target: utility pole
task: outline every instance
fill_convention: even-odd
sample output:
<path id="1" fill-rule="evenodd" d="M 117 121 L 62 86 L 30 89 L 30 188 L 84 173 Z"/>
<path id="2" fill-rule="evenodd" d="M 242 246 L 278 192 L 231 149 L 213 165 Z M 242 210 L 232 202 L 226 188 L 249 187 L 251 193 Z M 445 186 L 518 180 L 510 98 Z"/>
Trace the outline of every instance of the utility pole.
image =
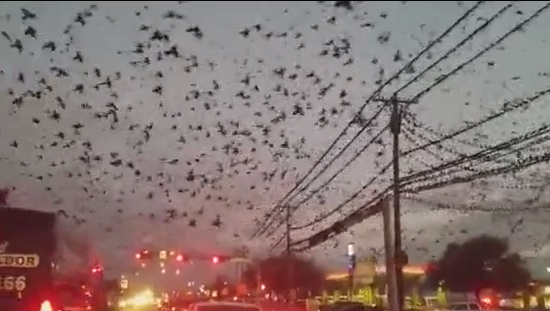
<path id="1" fill-rule="evenodd" d="M 398 302 L 396 280 L 395 276 L 396 268 L 395 270 L 394 242 L 392 228 L 393 230 L 390 208 L 388 200 L 387 198 L 380 204 L 383 204 L 382 209 L 385 253 L 386 275 L 386 293 L 388 305 L 388 311 L 398 311 Z"/>
<path id="2" fill-rule="evenodd" d="M 408 260 L 406 253 L 403 251 L 402 242 L 401 216 L 400 199 L 400 170 L 399 166 L 400 154 L 399 138 L 400 138 L 402 118 L 401 104 L 407 105 L 417 103 L 415 100 L 402 100 L 395 95 L 388 99 L 384 98 L 377 99 L 386 104 L 391 104 L 391 112 L 390 127 L 392 135 L 393 145 L 392 159 L 393 169 L 393 209 L 394 213 L 393 218 L 394 229 L 393 262 L 395 270 L 396 289 L 397 297 L 397 306 L 399 311 L 403 310 L 404 293 L 403 292 L 403 266 L 407 264 Z"/>
<path id="3" fill-rule="evenodd" d="M 288 292 L 289 300 L 291 300 L 294 291 L 293 276 L 293 267 L 291 245 L 291 209 L 290 205 L 286 205 L 285 208 L 286 213 L 285 217 L 286 233 L 285 231 L 286 239 L 286 246 L 287 272 Z"/>

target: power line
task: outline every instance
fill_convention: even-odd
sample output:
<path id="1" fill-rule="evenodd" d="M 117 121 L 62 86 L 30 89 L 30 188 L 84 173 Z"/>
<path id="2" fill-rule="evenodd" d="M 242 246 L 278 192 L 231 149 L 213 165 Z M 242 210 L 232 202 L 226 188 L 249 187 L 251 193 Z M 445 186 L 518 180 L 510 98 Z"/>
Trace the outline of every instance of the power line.
<path id="1" fill-rule="evenodd" d="M 513 28 L 499 38 L 467 61 L 458 66 L 450 72 L 442 76 L 440 76 L 436 82 L 415 96 L 414 98 L 421 97 L 430 92 L 431 90 L 444 81 L 450 76 L 455 74 L 466 66 L 470 64 L 474 61 L 488 52 L 501 43 L 513 34 L 522 29 L 541 15 L 545 11 L 550 8 L 550 3 L 548 3 L 540 8 L 528 18 L 522 22 L 518 24 Z"/>
<path id="2" fill-rule="evenodd" d="M 377 214 L 382 210 L 370 200 L 368 205 L 365 204 L 353 213 L 329 227 L 305 239 L 293 242 L 294 247 L 294 251 L 304 251 L 320 244 L 331 238 L 332 238 L 345 231 L 350 227 L 368 218 Z M 548 152 L 521 162 L 520 164 L 510 165 L 482 172 L 469 176 L 457 178 L 457 177 L 445 182 L 445 185 L 455 184 L 468 182 L 476 179 L 493 176 L 525 169 L 531 166 L 550 160 L 550 152 Z M 416 189 L 415 193 L 417 193 L 441 187 L 444 184 L 440 183 L 439 184 L 428 186 L 422 188 Z M 389 188 L 375 198 L 380 202 L 385 199 L 385 195 L 389 193 Z M 304 245 L 296 247 L 296 246 L 304 243 Z"/>
<path id="3" fill-rule="evenodd" d="M 445 141 L 456 137 L 460 135 L 470 131 L 478 127 L 495 120 L 515 110 L 528 108 L 531 103 L 550 93 L 550 89 L 545 89 L 545 90 L 537 92 L 532 96 L 524 98 L 520 100 L 516 100 L 513 102 L 509 102 L 509 105 L 505 105 L 501 111 L 487 115 L 487 116 L 482 118 L 477 121 L 460 128 L 453 132 L 445 135 L 436 140 L 431 140 L 424 144 L 410 149 L 403 152 L 402 155 L 404 156 L 417 152 L 415 151 L 423 150 L 431 146 L 437 145 Z"/>
<path id="4" fill-rule="evenodd" d="M 315 234 L 310 237 L 311 240 L 315 240 L 317 239 L 322 240 L 322 237 L 326 237 L 329 238 L 331 231 L 335 233 L 341 233 L 340 231 L 346 229 L 355 224 L 360 222 L 366 218 L 362 218 L 366 216 L 370 217 L 370 216 L 374 215 L 371 210 L 364 210 L 367 208 L 384 199 L 388 194 L 390 190 L 390 186 L 383 191 L 357 209 L 342 220 L 338 221 L 334 224 L 326 229 L 322 230 Z M 424 172 L 423 176 L 426 176 L 426 178 L 434 178 L 431 176 L 427 174 L 434 172 L 430 170 Z M 360 190 L 354 195 L 356 196 L 362 191 Z M 349 198 L 345 203 L 352 201 Z M 390 164 L 389 163 L 385 169 L 389 168 Z M 407 175 L 404 179 L 405 180 L 409 179 Z M 521 136 L 520 141 L 525 138 Z M 305 239 L 301 241 L 308 240 Z M 472 157 L 470 154 L 470 158 Z"/>
<path id="5" fill-rule="evenodd" d="M 444 37 L 445 37 L 464 20 L 465 20 L 486 1 L 479 1 L 468 10 L 441 34 L 436 39 L 431 42 L 411 60 L 389 79 L 373 92 L 360 108 L 357 114 L 360 115 L 371 101 L 387 86 L 395 80 L 421 57 L 432 49 L 432 47 L 441 42 Z M 344 136 L 354 123 L 354 119 L 348 123 L 344 129 L 325 151 L 308 171 L 291 189 L 283 198 L 279 200 L 271 211 L 266 214 L 264 223 L 260 225 L 258 229 L 253 233 L 252 237 L 255 237 L 265 232 L 265 228 L 269 228 L 272 222 L 271 220 L 281 213 L 281 208 L 284 203 L 296 189 L 298 189 L 304 182 L 322 162 L 328 154 Z"/>
<path id="6" fill-rule="evenodd" d="M 424 54 L 430 50 L 434 45 L 440 42 L 442 38 L 449 34 L 453 29 L 465 19 L 475 10 L 484 3 L 484 1 L 480 1 L 469 10 L 434 41 L 433 41 L 422 51 L 399 71 L 374 92 L 360 109 L 358 114 L 362 113 L 367 104 L 387 85 L 388 85 L 415 62 Z M 361 131 L 354 136 L 346 145 L 346 146 L 337 153 L 334 158 L 321 172 L 317 174 L 309 185 L 323 173 L 343 152 L 347 150 L 349 147 L 375 119 L 383 110 L 385 106 L 382 106 L 375 114 L 373 118 L 366 122 Z M 352 120 L 329 147 L 323 154 L 321 157 L 307 173 L 298 183 L 297 185 L 303 183 L 306 179 L 320 163 L 337 142 L 346 132 L 354 122 Z M 291 189 L 283 199 L 278 202 L 275 208 L 282 202 L 288 199 L 291 193 L 299 187 L 296 186 Z M 273 221 L 271 221 L 265 228 L 269 228 Z M 307 186 L 301 189 L 298 193 L 304 190 Z M 262 234 L 266 230 L 260 230 Z M 419 75 L 414 79 L 417 79 L 421 76 Z M 280 221 L 278 225 L 279 227 L 281 225 Z M 295 197 L 295 194 L 291 199 Z M 422 75 L 426 72 L 423 72 Z"/>
<path id="7" fill-rule="evenodd" d="M 515 154 L 532 146 L 544 143 L 550 141 L 550 136 L 546 137 L 544 135 L 550 134 L 550 125 L 544 125 L 535 130 L 528 133 L 517 136 L 505 142 L 497 144 L 488 149 L 484 150 L 465 156 L 459 157 L 459 158 L 428 170 L 423 171 L 410 174 L 405 178 L 405 181 L 402 185 L 403 187 L 425 181 L 430 181 L 429 185 L 433 185 L 440 182 L 432 182 L 438 179 L 438 177 L 444 177 L 448 179 L 452 175 L 444 170 L 451 168 L 455 168 L 462 164 L 466 164 L 471 165 L 473 160 L 481 160 L 485 163 L 492 158 L 501 157 L 511 154 Z M 526 144 L 524 146 L 513 149 L 511 148 L 521 144 Z M 500 166 L 505 167 L 517 164 L 517 161 L 512 164 Z M 499 154 L 500 151 L 506 151 L 506 154 Z"/>
<path id="8" fill-rule="evenodd" d="M 403 126 L 404 134 L 405 138 L 413 145 L 417 147 L 423 144 L 419 141 L 421 140 L 425 142 L 430 142 L 433 140 L 424 134 L 419 133 L 417 129 L 421 129 L 433 135 L 434 135 L 440 139 L 444 134 L 435 132 L 430 127 L 428 130 L 427 125 L 422 125 L 417 128 L 409 127 L 409 123 L 404 117 L 404 122 Z M 440 150 L 442 150 L 452 155 L 463 155 L 464 153 L 451 148 L 446 146 L 442 144 L 437 144 L 432 147 L 436 147 Z M 457 138 L 452 140 L 469 146 L 478 149 L 483 149 L 488 147 L 488 145 L 481 146 L 480 144 L 476 144 L 472 142 L 467 142 L 462 139 Z M 444 157 L 429 148 L 424 149 L 424 151 L 432 156 L 442 162 L 447 160 Z M 502 160 L 497 160 L 496 164 L 502 164 L 509 163 L 507 159 L 500 159 Z M 431 166 L 430 164 L 422 163 L 426 166 Z M 451 141 L 450 139 L 446 141 Z"/>
<path id="9" fill-rule="evenodd" d="M 390 186 L 383 191 L 380 192 L 373 198 L 342 219 L 336 222 L 332 225 L 312 235 L 308 238 L 294 242 L 294 245 L 307 242 L 308 246 L 303 249 L 309 248 L 321 243 L 334 236 L 346 230 L 350 227 L 379 212 L 373 205 L 382 200 L 387 196 L 390 190 Z M 357 192 L 337 207 L 331 212 L 340 209 L 345 205 L 354 200 L 366 187 L 372 183 L 372 179 Z M 434 173 L 434 170 L 429 170 L 422 172 L 424 173 L 416 178 L 424 176 L 427 179 L 433 180 L 433 176 L 429 175 Z M 517 163 L 513 163 L 499 168 L 501 172 L 505 172 L 506 168 L 511 169 L 517 166 Z M 530 97 L 533 101 L 550 92 L 548 90 L 538 93 L 539 96 Z M 474 155 L 478 158 L 482 158 L 484 154 L 475 153 L 466 158 L 471 160 L 475 159 Z M 523 135 L 518 139 L 517 137 L 508 141 L 517 141 L 517 143 L 521 143 L 521 141 L 526 139 L 525 135 Z M 432 186 L 420 189 L 423 191 L 437 188 L 433 184 Z M 390 165 L 389 163 L 382 171 L 386 171 L 389 169 Z M 411 177 L 405 176 L 402 180 L 408 181 Z M 479 173 L 475 174 L 471 176 L 483 176 Z M 485 173 L 490 175 L 491 171 L 485 171 Z M 448 185 L 451 181 L 447 181 L 444 185 Z M 456 182 L 462 179 L 452 179 Z M 500 172 L 498 170 L 493 172 L 493 174 Z M 539 156 L 539 158 L 545 158 L 545 156 Z M 435 184 L 440 186 L 443 184 Z"/>
<path id="10" fill-rule="evenodd" d="M 399 92 L 410 86 L 410 85 L 418 80 L 430 70 L 436 67 L 440 63 L 449 57 L 453 53 L 473 38 L 512 6 L 510 3 L 504 7 L 495 14 L 483 24 L 476 29 L 464 39 L 448 51 L 441 57 L 426 68 L 394 93 L 394 97 Z M 383 105 L 375 114 L 362 128 L 334 157 L 329 163 L 325 165 L 323 169 L 315 175 L 313 179 L 304 187 L 289 198 L 288 201 L 292 200 L 306 189 L 321 175 L 347 150 L 381 113 L 384 109 L 386 105 Z M 319 192 L 337 176 L 333 175 L 328 183 L 326 182 L 320 187 L 316 188 L 313 192 L 313 195 L 309 195 L 297 204 L 286 208 L 291 208 L 293 213 L 304 203 L 308 201 L 317 193 Z M 346 163 L 342 169 L 338 171 L 338 175 L 346 168 L 365 151 L 366 151 L 373 141 L 372 139 L 368 144 L 361 149 L 362 151 L 353 157 L 353 161 Z M 280 220 L 275 226 L 276 227 L 267 234 L 272 234 L 283 224 Z M 266 228 L 262 233 L 266 232 L 275 220 L 272 220 L 266 227 Z M 371 97 L 369 100 L 375 99 Z M 476 8 L 473 7 L 471 10 Z"/>
<path id="11" fill-rule="evenodd" d="M 336 172 L 324 183 L 313 191 L 307 196 L 296 204 L 298 206 L 302 205 L 308 201 L 316 194 L 324 189 L 329 184 L 344 170 L 348 167 L 370 146 L 369 142 L 354 155 L 351 159 L 347 161 L 341 169 Z M 371 140 L 378 140 L 385 131 L 389 129 L 389 125 L 387 125 L 374 136 L 373 136 Z M 297 230 L 305 228 L 311 225 L 309 223 L 300 226 L 292 227 L 293 230 Z"/>
<path id="12" fill-rule="evenodd" d="M 389 127 L 388 125 L 382 129 L 367 142 L 359 151 L 355 153 L 353 157 L 344 164 L 337 172 L 333 173 L 330 178 L 321 185 L 312 191 L 310 191 L 308 195 L 297 203 L 298 204 L 291 205 L 287 203 L 292 214 L 302 205 L 307 202 L 327 186 L 339 175 L 364 153 L 372 144 L 379 140 L 382 135 Z M 328 163 L 318 175 L 307 184 L 303 191 L 306 189 L 338 159 L 342 153 L 339 153 Z M 362 128 L 360 132 L 350 140 L 343 150 L 347 149 L 358 137 L 361 134 L 368 128 L 368 126 Z M 268 235 L 272 233 L 278 229 L 281 224 L 279 223 L 270 231 L 266 230 Z M 297 196 L 303 192 L 296 192 L 289 200 L 289 201 Z M 383 110 L 384 107 L 378 111 L 375 115 L 377 118 Z"/>
<path id="13" fill-rule="evenodd" d="M 444 82 L 451 76 L 457 73 L 465 67 L 470 64 L 489 51 L 527 23 L 533 20 L 533 16 L 530 18 L 519 24 L 496 41 L 466 61 L 462 63 L 451 71 L 437 80 L 425 89 L 414 96 L 412 100 L 418 100 L 438 85 Z M 479 33 L 498 18 L 506 11 L 511 8 L 511 3 L 502 8 L 483 24 L 478 27 L 464 39 L 452 48 L 440 58 L 429 66 L 430 69 L 434 68 L 438 63 L 448 58 L 449 55 L 453 53 Z M 346 204 L 339 206 L 325 215 L 315 219 L 307 224 L 299 227 L 301 229 L 318 223 L 326 219 L 342 209 Z M 426 73 L 429 70 L 424 70 L 410 81 L 415 81 L 420 76 Z M 385 172 L 392 166 L 388 165 L 381 170 Z M 408 83 L 403 87 L 402 87 L 397 91 L 402 91 L 405 87 L 410 85 L 412 83 Z M 375 177 L 373 181 L 373 179 L 366 184 L 372 184 L 379 177 Z M 464 129 L 464 132 L 470 130 L 476 126 Z M 405 156 L 412 152 L 406 152 L 401 156 Z M 458 133 L 454 136 L 461 134 L 462 133 Z M 346 202 L 350 202 L 347 199 Z"/>

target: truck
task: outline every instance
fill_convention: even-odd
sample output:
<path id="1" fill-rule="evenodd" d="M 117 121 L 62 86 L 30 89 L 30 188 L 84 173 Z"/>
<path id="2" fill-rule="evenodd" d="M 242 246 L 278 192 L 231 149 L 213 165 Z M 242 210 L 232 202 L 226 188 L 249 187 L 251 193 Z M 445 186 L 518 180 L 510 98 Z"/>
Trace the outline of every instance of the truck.
<path id="1" fill-rule="evenodd" d="M 54 276 L 53 270 L 56 251 L 56 214 L 34 210 L 6 207 L 0 207 L 0 311 L 57 311 L 55 295 Z"/>

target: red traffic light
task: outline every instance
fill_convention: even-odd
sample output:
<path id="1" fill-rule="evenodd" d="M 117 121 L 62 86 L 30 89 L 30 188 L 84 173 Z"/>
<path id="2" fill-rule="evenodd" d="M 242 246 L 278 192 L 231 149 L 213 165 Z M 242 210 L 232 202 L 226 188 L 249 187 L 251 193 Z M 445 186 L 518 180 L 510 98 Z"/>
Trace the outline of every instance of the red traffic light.
<path id="1" fill-rule="evenodd" d="M 212 262 L 215 264 L 217 264 L 219 261 L 219 257 L 215 256 L 212 258 Z"/>
<path id="2" fill-rule="evenodd" d="M 135 256 L 136 259 L 141 259 L 141 254 L 140 253 L 136 253 Z"/>
<path id="3" fill-rule="evenodd" d="M 179 261 L 183 261 L 183 256 L 180 254 L 179 253 L 176 257 L 176 260 Z"/>
<path id="4" fill-rule="evenodd" d="M 92 273 L 98 273 L 102 271 L 102 267 L 98 266 L 95 266 L 97 267 L 92 268 Z"/>

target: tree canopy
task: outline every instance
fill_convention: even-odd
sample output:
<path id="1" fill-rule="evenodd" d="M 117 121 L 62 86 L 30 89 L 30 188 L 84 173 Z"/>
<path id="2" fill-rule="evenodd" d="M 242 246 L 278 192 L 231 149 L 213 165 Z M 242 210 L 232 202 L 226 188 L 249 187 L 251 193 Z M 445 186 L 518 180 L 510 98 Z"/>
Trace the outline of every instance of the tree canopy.
<path id="1" fill-rule="evenodd" d="M 472 238 L 462 243 L 450 243 L 441 256 L 428 270 L 428 279 L 433 282 L 443 281 L 448 290 L 463 292 L 468 291 L 476 291 L 482 288 L 491 288 L 501 290 L 515 290 L 525 288 L 532 278 L 519 254 L 510 252 L 508 240 L 487 235 L 481 235 Z"/>
<path id="2" fill-rule="evenodd" d="M 292 256 L 288 258 L 285 256 L 269 257 L 258 262 L 255 265 L 244 271 L 243 278 L 246 284 L 252 288 L 259 286 L 258 279 L 259 275 L 261 284 L 265 285 L 267 290 L 279 293 L 284 293 L 288 292 L 289 279 L 292 274 L 292 286 L 300 292 L 319 292 L 323 285 L 325 277 L 325 272 L 311 260 L 296 256 Z M 288 268 L 292 269 L 290 275 Z"/>

